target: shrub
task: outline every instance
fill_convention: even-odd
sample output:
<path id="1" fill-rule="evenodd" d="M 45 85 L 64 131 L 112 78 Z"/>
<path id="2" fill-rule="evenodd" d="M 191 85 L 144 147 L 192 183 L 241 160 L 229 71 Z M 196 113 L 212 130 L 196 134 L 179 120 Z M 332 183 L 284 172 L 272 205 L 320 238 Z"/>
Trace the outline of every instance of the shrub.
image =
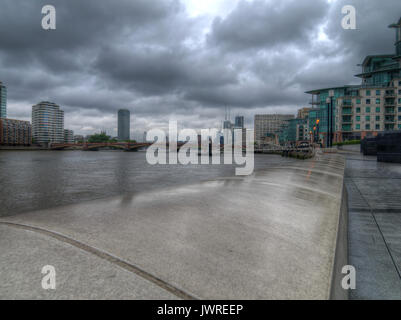
<path id="1" fill-rule="evenodd" d="M 333 143 L 333 146 L 337 146 L 350 145 L 356 145 L 361 144 L 361 141 L 359 140 L 348 140 L 350 141 L 346 141 L 337 143 Z"/>

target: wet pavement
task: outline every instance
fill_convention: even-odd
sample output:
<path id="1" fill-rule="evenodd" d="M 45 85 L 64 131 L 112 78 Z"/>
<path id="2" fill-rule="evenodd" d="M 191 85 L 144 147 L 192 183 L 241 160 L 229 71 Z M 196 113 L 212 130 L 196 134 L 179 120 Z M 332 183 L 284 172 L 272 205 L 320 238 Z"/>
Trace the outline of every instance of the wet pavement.
<path id="1" fill-rule="evenodd" d="M 313 160 L 288 162 L 255 172 L 253 176 L 224 178 L 178 187 L 165 188 L 156 192 L 145 192 L 41 210 L 0 219 L 0 298 L 91 298 L 117 299 L 121 298 L 186 299 L 330 299 L 341 208 L 345 164 L 342 155 L 319 155 Z M 60 286 L 54 291 L 44 293 L 40 285 L 41 265 L 53 265 L 56 269 Z"/>
<path id="2" fill-rule="evenodd" d="M 361 155 L 356 148 L 353 152 L 344 153 L 347 161 L 345 181 L 348 193 L 349 205 L 349 256 L 350 264 L 356 267 L 357 274 L 357 288 L 349 294 L 351 299 L 401 299 L 401 164 L 378 163 L 375 157 Z"/>

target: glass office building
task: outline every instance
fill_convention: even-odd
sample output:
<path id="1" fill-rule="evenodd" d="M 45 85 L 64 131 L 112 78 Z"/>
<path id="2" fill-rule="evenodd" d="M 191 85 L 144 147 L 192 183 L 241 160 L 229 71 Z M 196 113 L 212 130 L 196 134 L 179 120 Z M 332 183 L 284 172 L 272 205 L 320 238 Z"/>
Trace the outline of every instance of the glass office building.
<path id="1" fill-rule="evenodd" d="M 130 140 L 130 111 L 125 109 L 122 109 L 118 111 L 118 139 L 119 141 L 123 141 Z"/>
<path id="2" fill-rule="evenodd" d="M 236 116 L 235 119 L 235 128 L 242 128 L 243 130 L 244 126 L 244 117 L 242 116 Z"/>
<path id="3" fill-rule="evenodd" d="M 7 88 L 2 84 L 4 83 L 0 82 L 0 118 L 6 118 L 7 116 Z"/>

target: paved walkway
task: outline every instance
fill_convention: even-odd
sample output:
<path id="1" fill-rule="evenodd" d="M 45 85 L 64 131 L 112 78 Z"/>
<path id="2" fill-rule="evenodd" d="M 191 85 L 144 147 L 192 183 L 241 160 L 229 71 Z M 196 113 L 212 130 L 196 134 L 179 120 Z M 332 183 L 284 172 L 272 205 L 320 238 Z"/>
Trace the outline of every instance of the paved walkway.
<path id="1" fill-rule="evenodd" d="M 350 152 L 345 154 L 347 160 L 345 181 L 349 199 L 349 256 L 350 264 L 356 267 L 357 273 L 357 289 L 350 294 L 350 299 L 401 299 L 401 164 L 378 163 L 375 157 L 365 157 L 357 152 Z"/>
<path id="2" fill-rule="evenodd" d="M 288 163 L 258 171 L 250 177 L 236 177 L 206 182 L 184 187 L 101 200 L 34 212 L 0 219 L 0 298 L 125 298 L 238 299 L 330 299 L 341 204 L 345 163 L 343 157 L 336 155 L 322 155 L 315 159 Z M 40 285 L 40 270 L 43 265 L 53 265 L 56 269 L 60 285 L 56 291 L 43 292 Z"/>

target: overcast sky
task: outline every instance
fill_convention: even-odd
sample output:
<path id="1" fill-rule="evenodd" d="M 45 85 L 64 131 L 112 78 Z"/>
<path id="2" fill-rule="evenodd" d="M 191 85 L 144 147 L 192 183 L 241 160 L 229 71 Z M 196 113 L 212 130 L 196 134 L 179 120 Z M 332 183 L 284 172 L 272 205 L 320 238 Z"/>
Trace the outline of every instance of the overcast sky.
<path id="1" fill-rule="evenodd" d="M 220 127 L 225 115 L 225 106 L 230 107 L 232 118 L 238 114 L 245 115 L 247 127 L 253 127 L 253 118 L 256 113 L 295 113 L 298 108 L 308 106 L 309 97 L 304 92 L 311 89 L 360 83 L 353 75 L 361 71 L 358 65 L 367 54 L 394 53 L 394 31 L 387 28 L 389 24 L 398 21 L 401 15 L 401 0 L 253 0 L 31 0 L 1 0 L 0 21 L 0 79 L 8 88 L 8 117 L 31 120 L 31 105 L 46 100 L 59 104 L 65 112 L 65 127 L 74 130 L 76 134 L 88 134 L 104 129 L 111 135 L 116 136 L 116 113 L 119 108 L 128 108 L 132 114 L 132 136 L 141 139 L 144 130 L 166 125 L 169 119 L 179 120 L 180 127 L 195 128 Z M 48 3 L 54 5 L 57 11 L 57 30 L 46 31 L 41 28 L 41 8 Z M 341 7 L 348 4 L 354 5 L 357 11 L 357 30 L 343 30 L 341 26 Z"/>

